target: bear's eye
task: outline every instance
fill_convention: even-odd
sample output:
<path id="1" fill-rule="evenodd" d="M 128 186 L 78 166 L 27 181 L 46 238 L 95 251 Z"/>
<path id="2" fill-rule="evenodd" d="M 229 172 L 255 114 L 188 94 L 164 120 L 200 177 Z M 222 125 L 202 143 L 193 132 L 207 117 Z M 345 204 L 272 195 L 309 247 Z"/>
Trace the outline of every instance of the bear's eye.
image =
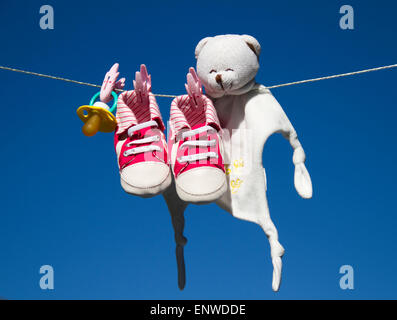
<path id="1" fill-rule="evenodd" d="M 209 72 L 212 73 L 217 72 L 217 71 L 213 69 Z"/>
<path id="2" fill-rule="evenodd" d="M 235 71 L 233 69 L 229 68 L 227 69 L 225 70 L 227 71 Z"/>

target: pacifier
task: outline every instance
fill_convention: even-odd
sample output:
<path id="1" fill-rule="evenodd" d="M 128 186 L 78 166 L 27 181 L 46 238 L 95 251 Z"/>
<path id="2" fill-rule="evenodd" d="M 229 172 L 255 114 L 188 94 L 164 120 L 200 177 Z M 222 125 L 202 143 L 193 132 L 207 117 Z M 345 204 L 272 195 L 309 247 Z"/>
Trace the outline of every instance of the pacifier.
<path id="1" fill-rule="evenodd" d="M 84 123 L 82 130 L 83 134 L 87 136 L 94 136 L 98 131 L 105 132 L 112 132 L 115 130 L 117 123 L 115 116 L 113 114 L 116 108 L 117 104 L 117 95 L 114 91 L 112 94 L 114 101 L 113 105 L 110 109 L 105 103 L 99 101 L 95 102 L 95 100 L 99 97 L 100 93 L 99 91 L 98 93 L 94 95 L 90 101 L 89 105 L 83 105 L 77 109 L 77 114 Z"/>

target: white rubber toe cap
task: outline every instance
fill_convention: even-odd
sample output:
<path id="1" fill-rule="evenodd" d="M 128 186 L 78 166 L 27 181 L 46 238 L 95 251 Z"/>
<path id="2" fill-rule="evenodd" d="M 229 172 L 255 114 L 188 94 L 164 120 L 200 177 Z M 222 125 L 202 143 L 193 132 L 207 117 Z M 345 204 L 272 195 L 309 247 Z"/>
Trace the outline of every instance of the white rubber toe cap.
<path id="1" fill-rule="evenodd" d="M 226 177 L 224 172 L 218 168 L 210 167 L 199 167 L 187 171 L 180 174 L 176 180 L 176 187 L 178 195 L 182 200 L 190 202 L 207 202 L 217 200 L 226 190 Z"/>
<path id="2" fill-rule="evenodd" d="M 171 177 L 169 165 L 159 162 L 141 162 L 127 167 L 122 170 L 120 174 L 121 178 L 121 184 L 124 190 L 128 193 L 143 196 L 151 196 L 160 193 L 171 184 Z"/>

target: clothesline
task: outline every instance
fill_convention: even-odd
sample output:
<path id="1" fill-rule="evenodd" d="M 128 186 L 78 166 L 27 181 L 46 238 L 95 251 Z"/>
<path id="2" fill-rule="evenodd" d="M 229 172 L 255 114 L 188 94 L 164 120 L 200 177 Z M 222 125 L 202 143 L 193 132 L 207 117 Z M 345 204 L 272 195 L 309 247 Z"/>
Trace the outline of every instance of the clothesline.
<path id="1" fill-rule="evenodd" d="M 271 89 L 283 87 L 295 85 L 307 83 L 319 81 L 331 79 L 343 77 L 356 75 L 360 74 L 365 73 L 389 69 L 397 67 L 397 63 L 392 65 L 389 65 L 357 71 L 346 73 L 327 76 L 298 81 L 281 84 L 271 86 L 267 86 L 268 89 Z M 99 88 L 102 86 L 90 83 L 74 80 L 61 77 L 43 74 L 14 68 L 3 66 L 0 65 L 0 69 L 36 76 L 40 77 L 53 79 L 76 84 Z M 177 97 L 176 95 L 162 94 L 154 94 L 155 96 L 162 97 L 173 98 Z M 121 92 L 126 90 L 116 90 Z"/>

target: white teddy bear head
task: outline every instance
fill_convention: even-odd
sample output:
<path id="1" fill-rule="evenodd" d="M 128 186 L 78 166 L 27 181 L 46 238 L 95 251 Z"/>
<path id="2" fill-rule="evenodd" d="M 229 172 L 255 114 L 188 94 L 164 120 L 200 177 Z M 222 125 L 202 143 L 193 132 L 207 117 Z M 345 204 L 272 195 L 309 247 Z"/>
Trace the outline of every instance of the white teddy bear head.
<path id="1" fill-rule="evenodd" d="M 255 77 L 259 68 L 259 57 L 261 48 L 259 43 L 254 37 L 247 35 L 219 35 L 221 36 L 208 37 L 201 40 L 196 47 L 195 54 L 197 61 L 197 74 L 204 86 L 208 95 L 214 98 L 218 98 L 227 95 L 239 95 L 248 92 L 255 84 Z"/>

